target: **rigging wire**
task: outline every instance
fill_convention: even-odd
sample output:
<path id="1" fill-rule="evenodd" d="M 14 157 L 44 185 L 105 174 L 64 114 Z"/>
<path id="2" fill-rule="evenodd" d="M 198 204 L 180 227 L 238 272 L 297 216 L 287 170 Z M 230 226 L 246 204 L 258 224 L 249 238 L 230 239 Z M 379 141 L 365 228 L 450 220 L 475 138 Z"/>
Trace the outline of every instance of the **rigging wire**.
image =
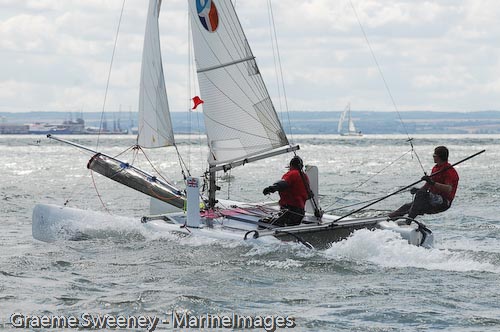
<path id="1" fill-rule="evenodd" d="M 411 153 L 416 156 L 418 162 L 424 174 L 426 174 L 425 170 L 417 153 L 413 144 L 413 138 L 410 137 L 406 126 L 403 120 L 393 95 L 389 86 L 379 63 L 376 57 L 372 47 L 365 30 L 362 24 L 357 11 L 352 1 L 353 0 L 349 0 L 350 4 L 362 33 L 367 44 L 372 57 L 375 63 L 386 90 L 390 98 L 396 112 L 402 125 L 407 137 L 407 141 L 410 145 L 411 149 L 393 161 L 388 165 L 364 181 L 357 185 L 354 189 L 356 189 L 364 185 L 380 174 L 395 163 L 408 154 Z M 330 208 L 341 200 L 345 199 L 350 193 L 347 194 L 347 195 L 341 198 L 337 198 L 326 210 L 330 212 L 354 206 L 368 202 L 377 201 L 377 199 L 369 200 L 365 202 L 356 203 L 333 209 Z"/>
<path id="2" fill-rule="evenodd" d="M 390 98 L 396 112 L 402 125 L 408 139 L 407 141 L 410 145 L 414 154 L 415 155 L 420 166 L 424 174 L 427 174 L 416 151 L 413 144 L 413 139 L 409 135 L 407 128 L 403 120 L 393 95 L 389 86 L 379 63 L 376 57 L 372 47 L 365 30 L 362 24 L 357 11 L 352 1 L 353 0 L 349 0 L 349 2 L 356 18 L 358 24 L 360 28 L 370 51 L 372 57 L 375 63 L 384 85 L 387 92 Z"/>
<path id="3" fill-rule="evenodd" d="M 279 73 L 278 68 L 276 51 L 275 44 L 275 39 L 273 33 L 272 24 L 273 26 L 273 20 L 272 13 L 269 7 L 270 7 L 270 3 L 268 0 L 268 19 L 271 43 L 271 45 L 273 56 L 275 71 L 276 87 L 277 85 L 278 94 L 279 108 L 281 112 L 283 109 L 281 95 L 282 95 L 281 91 L 281 87 L 279 81 Z"/>
<path id="4" fill-rule="evenodd" d="M 185 163 L 179 150 L 177 145 L 174 145 L 178 158 L 179 163 L 181 167 L 181 172 L 183 176 L 184 181 L 186 181 L 187 178 L 185 173 L 187 172 L 187 176 L 191 176 L 191 174 L 189 168 Z"/>
<path id="5" fill-rule="evenodd" d="M 106 84 L 104 98 L 102 108 L 100 121 L 99 130 L 97 137 L 96 146 L 97 151 L 99 147 L 100 138 L 103 126 L 104 115 L 106 104 L 109 87 L 111 75 L 117 43 L 123 15 L 125 3 L 125 0 L 123 0 L 115 37 L 115 39 L 112 53 Z M 94 188 L 99 199 L 105 211 L 110 213 L 103 201 L 98 189 L 93 175 L 93 171 L 90 171 Z"/>
<path id="6" fill-rule="evenodd" d="M 292 143 L 294 140 L 293 131 L 292 129 L 289 110 L 287 97 L 286 88 L 284 81 L 283 69 L 282 66 L 279 47 L 278 42 L 277 34 L 272 5 L 272 1 L 268 0 L 269 16 L 270 24 L 270 28 L 272 28 L 271 35 L 271 39 L 274 40 L 276 47 L 275 68 L 277 59 L 278 65 L 277 71 L 279 69 L 278 75 L 283 89 L 283 97 L 285 105 L 285 111 L 287 115 L 287 119 L 291 137 Z M 280 86 L 278 81 L 278 92 Z M 273 48 L 273 55 L 274 53 L 274 46 Z M 280 106 L 281 104 L 281 98 L 280 100 Z"/>
<path id="7" fill-rule="evenodd" d="M 96 150 L 98 150 L 100 137 L 102 131 L 104 115 L 109 87 L 111 75 L 117 43 L 123 15 L 125 3 L 125 0 L 123 0 L 118 24 L 116 32 L 114 44 L 110 63 L 106 84 L 104 98 L 102 107 L 100 123 L 99 130 L 97 138 L 96 146 Z"/>
<path id="8" fill-rule="evenodd" d="M 364 185 L 379 175 L 388 168 L 392 166 L 401 159 L 405 156 L 410 153 L 412 153 L 413 149 L 411 149 L 406 152 L 391 162 L 386 166 L 370 177 L 353 188 L 353 190 L 357 189 Z M 343 200 L 347 198 L 352 191 L 351 189 L 351 192 L 346 195 L 342 197 L 338 198 L 325 209 L 327 211 L 332 211 L 339 210 L 353 206 L 354 206 L 366 203 L 377 200 L 379 198 L 377 198 L 363 202 L 353 204 L 332 209 L 331 208 L 341 200 Z"/>
<path id="9" fill-rule="evenodd" d="M 356 189 L 362 186 L 380 174 L 385 170 L 401 159 L 406 155 L 411 152 L 413 151 L 411 150 L 408 151 L 393 161 L 372 176 L 368 178 L 368 179 L 361 183 L 356 187 L 354 188 Z"/>
<path id="10" fill-rule="evenodd" d="M 351 204 L 329 209 L 325 210 L 326 213 L 329 213 L 340 210 L 344 210 L 344 209 L 360 205 L 373 202 L 378 200 L 381 198 L 376 198 L 352 204 Z"/>
<path id="11" fill-rule="evenodd" d="M 65 206 L 72 200 L 75 195 L 77 195 L 81 194 L 86 187 L 81 185 L 85 177 L 79 177 L 79 178 L 74 185 L 73 188 L 65 200 L 63 205 Z M 75 147 L 75 151 L 77 151 L 86 155 L 89 153 L 80 149 L 76 148 Z"/>
<path id="12" fill-rule="evenodd" d="M 139 150 L 141 151 L 148 162 L 153 169 L 165 182 L 170 184 L 168 181 L 154 165 L 151 161 L 150 159 L 142 148 L 143 147 L 141 147 L 137 145 L 135 149 L 135 150 Z"/>
<path id="13" fill-rule="evenodd" d="M 93 184 L 96 191 L 97 196 L 103 207 L 105 211 L 109 214 L 111 214 L 109 210 L 106 206 L 97 188 L 97 187 L 94 176 L 94 173 L 91 169 L 90 172 Z"/>

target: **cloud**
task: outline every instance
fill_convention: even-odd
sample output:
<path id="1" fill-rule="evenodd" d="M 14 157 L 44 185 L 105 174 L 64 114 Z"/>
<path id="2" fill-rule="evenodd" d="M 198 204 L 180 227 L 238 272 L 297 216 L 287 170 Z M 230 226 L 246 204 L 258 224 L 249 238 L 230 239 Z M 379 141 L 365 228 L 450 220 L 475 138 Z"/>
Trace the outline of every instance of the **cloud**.
<path id="1" fill-rule="evenodd" d="M 380 69 L 397 102 L 406 110 L 430 107 L 435 110 L 497 109 L 500 71 L 500 30 L 496 28 L 500 10 L 500 2 L 491 0 L 418 1 L 410 0 L 306 0 L 273 1 L 273 12 L 290 109 L 341 110 L 349 100 L 354 109 L 391 110 L 392 105 L 380 74 Z M 0 59 L 2 66 L 0 73 L 0 86 L 4 89 L 0 103 L 0 111 L 14 111 L 84 106 L 88 110 L 99 110 L 102 103 L 122 1 L 110 0 L 0 0 Z M 115 109 L 121 104 L 136 109 L 146 9 L 146 1 L 126 1 L 110 83 L 109 107 Z M 188 89 L 188 19 L 185 0 L 163 1 L 160 24 L 165 73 L 171 106 L 176 110 L 183 110 L 192 90 Z M 277 96 L 273 50 L 269 41 L 271 30 L 268 25 L 267 0 L 236 1 L 236 8 L 272 95 Z"/>
<path id="2" fill-rule="evenodd" d="M 23 14 L 21 14 L 0 23 L 0 47 L 5 50 L 9 51 L 22 52 L 37 51 L 42 52 L 46 51 L 49 46 L 51 37 L 54 33 L 54 29 L 50 24 L 48 19 L 42 16 L 38 16 Z"/>

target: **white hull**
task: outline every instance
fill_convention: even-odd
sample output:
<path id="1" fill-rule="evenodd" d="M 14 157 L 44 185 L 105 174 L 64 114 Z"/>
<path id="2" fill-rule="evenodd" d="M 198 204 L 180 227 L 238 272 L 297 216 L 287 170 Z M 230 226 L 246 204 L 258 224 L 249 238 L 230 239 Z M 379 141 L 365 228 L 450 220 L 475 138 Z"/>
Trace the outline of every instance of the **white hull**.
<path id="1" fill-rule="evenodd" d="M 313 216 L 306 216 L 303 224 L 297 226 L 281 227 L 270 229 L 258 229 L 259 216 L 246 213 L 244 209 L 236 209 L 229 211 L 223 216 L 202 216 L 200 228 L 185 228 L 186 216 L 183 212 L 174 213 L 153 217 L 145 218 L 141 221 L 131 218 L 111 216 L 105 213 L 38 203 L 33 210 L 32 229 L 33 237 L 38 240 L 46 242 L 53 242 L 63 240 L 85 240 L 91 238 L 101 238 L 129 232 L 145 232 L 158 235 L 179 234 L 183 236 L 198 236 L 216 240 L 243 241 L 250 241 L 258 243 L 300 242 L 308 246 L 320 249 L 329 247 L 331 243 L 343 240 L 351 235 L 356 229 L 381 229 L 393 231 L 398 233 L 411 244 L 419 246 L 432 246 L 432 233 L 423 232 L 416 224 L 401 226 L 394 222 L 386 221 L 382 218 L 350 219 L 332 223 L 337 217 L 329 215 L 324 216 L 322 224 L 318 224 Z M 118 230 L 115 226 L 117 221 L 121 226 Z"/>
<path id="2" fill-rule="evenodd" d="M 363 136 L 363 134 L 358 132 L 353 132 L 355 133 L 342 133 L 339 135 L 344 136 L 350 136 L 359 137 Z"/>

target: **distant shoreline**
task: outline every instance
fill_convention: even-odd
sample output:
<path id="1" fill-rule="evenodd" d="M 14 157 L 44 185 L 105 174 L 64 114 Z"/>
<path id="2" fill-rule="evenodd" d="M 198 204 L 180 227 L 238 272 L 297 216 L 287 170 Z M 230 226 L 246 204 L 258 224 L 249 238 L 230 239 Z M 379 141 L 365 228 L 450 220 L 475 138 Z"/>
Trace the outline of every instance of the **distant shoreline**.
<path id="1" fill-rule="evenodd" d="M 358 130 L 365 134 L 500 134 L 500 111 L 448 112 L 416 111 L 400 112 L 403 122 L 400 121 L 398 114 L 394 112 L 360 111 L 353 110 L 352 115 Z M 338 122 L 341 111 L 292 111 L 286 114 L 280 113 L 279 115 L 286 132 L 296 134 L 336 134 Z M 80 113 L 70 112 L 30 112 L 18 113 L 0 112 L 0 134 L 16 134 L 4 132 L 6 127 L 18 125 L 23 126 L 36 123 L 42 123 L 57 125 L 82 117 L 86 125 L 95 128 L 100 126 L 101 112 Z M 179 133 L 204 132 L 204 124 L 201 112 L 172 112 L 171 115 L 174 132 Z M 104 117 L 108 130 L 114 134 L 137 126 L 137 113 L 125 112 L 106 112 Z"/>

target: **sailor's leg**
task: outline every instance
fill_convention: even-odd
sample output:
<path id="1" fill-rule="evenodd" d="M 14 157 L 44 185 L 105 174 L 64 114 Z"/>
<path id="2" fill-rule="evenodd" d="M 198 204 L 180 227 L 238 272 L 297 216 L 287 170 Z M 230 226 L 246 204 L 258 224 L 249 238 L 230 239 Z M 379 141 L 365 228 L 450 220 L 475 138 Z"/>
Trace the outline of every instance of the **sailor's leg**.
<path id="1" fill-rule="evenodd" d="M 430 203 L 429 192 L 428 192 L 424 190 L 419 190 L 415 195 L 415 197 L 412 205 L 408 213 L 408 217 L 413 219 L 418 215 L 422 215 L 432 210 L 432 207 Z"/>
<path id="2" fill-rule="evenodd" d="M 305 215 L 298 212 L 292 211 L 288 211 L 287 216 L 288 217 L 286 223 L 287 226 L 299 225 L 301 222 L 304 216 Z"/>
<path id="3" fill-rule="evenodd" d="M 299 225 L 301 222 L 304 216 L 304 214 L 303 210 L 298 211 L 300 210 L 295 211 L 292 209 L 283 208 L 279 213 L 277 218 L 275 218 L 269 222 L 275 226 L 288 226 Z"/>
<path id="4" fill-rule="evenodd" d="M 270 221 L 270 224 L 281 227 L 285 226 L 288 219 L 288 211 L 286 210 L 281 210 L 278 214 L 278 216 L 274 218 Z"/>
<path id="5" fill-rule="evenodd" d="M 450 206 L 447 200 L 445 199 L 441 196 L 437 194 L 430 193 L 430 197 L 429 202 L 430 200 L 431 207 L 427 213 L 432 214 L 443 212 L 447 210 Z"/>
<path id="6" fill-rule="evenodd" d="M 413 203 L 408 203 L 401 206 L 401 207 L 394 211 L 388 214 L 388 216 L 391 220 L 395 220 L 399 217 L 403 216 L 409 212 L 411 208 Z"/>

